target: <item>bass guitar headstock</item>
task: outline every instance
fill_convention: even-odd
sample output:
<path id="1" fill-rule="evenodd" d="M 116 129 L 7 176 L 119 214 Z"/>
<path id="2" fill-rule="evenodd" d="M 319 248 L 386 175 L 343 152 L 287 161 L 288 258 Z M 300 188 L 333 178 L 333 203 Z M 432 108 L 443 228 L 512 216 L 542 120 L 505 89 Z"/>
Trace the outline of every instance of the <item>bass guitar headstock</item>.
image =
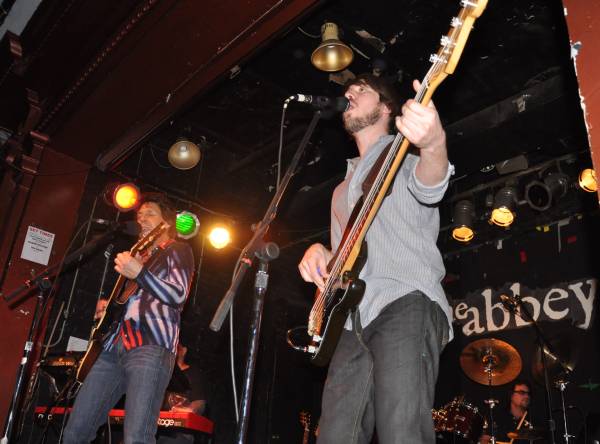
<path id="1" fill-rule="evenodd" d="M 483 12 L 487 4 L 487 0 L 461 0 L 461 9 L 457 15 L 451 19 L 451 26 L 449 32 L 441 38 L 440 46 L 436 54 L 430 55 L 430 61 L 432 65 L 424 81 L 428 90 L 428 96 L 432 95 L 435 89 L 448 75 L 453 73 L 457 65 L 475 21 Z"/>

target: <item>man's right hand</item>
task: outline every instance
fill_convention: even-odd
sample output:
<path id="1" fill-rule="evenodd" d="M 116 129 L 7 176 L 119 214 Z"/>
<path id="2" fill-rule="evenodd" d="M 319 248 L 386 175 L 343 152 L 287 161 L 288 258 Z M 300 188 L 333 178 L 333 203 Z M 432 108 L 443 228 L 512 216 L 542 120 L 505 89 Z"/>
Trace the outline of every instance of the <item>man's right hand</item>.
<path id="1" fill-rule="evenodd" d="M 332 252 L 319 243 L 317 243 L 310 246 L 306 251 L 298 266 L 300 274 L 305 281 L 315 283 L 321 291 L 324 289 L 325 284 L 325 280 L 329 275 L 326 267 L 333 256 Z"/>

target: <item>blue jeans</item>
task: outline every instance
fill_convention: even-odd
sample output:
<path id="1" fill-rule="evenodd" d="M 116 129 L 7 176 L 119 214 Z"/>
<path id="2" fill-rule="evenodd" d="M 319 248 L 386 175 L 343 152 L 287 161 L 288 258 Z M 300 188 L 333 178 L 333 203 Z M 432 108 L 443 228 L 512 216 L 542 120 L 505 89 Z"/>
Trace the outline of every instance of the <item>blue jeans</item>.
<path id="1" fill-rule="evenodd" d="M 431 409 L 433 405 L 440 353 L 448 340 L 448 325 L 446 316 L 438 305 L 420 292 L 412 292 L 389 304 L 363 331 L 358 311 L 353 314 L 353 331 L 344 330 L 330 364 L 323 395 L 318 444 L 369 444 L 376 427 L 379 444 L 433 444 L 435 439 Z"/>
<path id="2" fill-rule="evenodd" d="M 95 438 L 98 428 L 107 421 L 108 412 L 122 396 L 126 395 L 125 405 L 126 415 L 124 427 L 124 444 L 141 444 L 154 443 L 157 426 L 157 421 L 166 388 L 169 382 L 175 360 L 175 355 L 163 347 L 155 345 L 144 345 L 126 352 L 120 340 L 111 350 L 102 352 L 80 389 L 64 433 L 63 444 L 89 443 Z"/>

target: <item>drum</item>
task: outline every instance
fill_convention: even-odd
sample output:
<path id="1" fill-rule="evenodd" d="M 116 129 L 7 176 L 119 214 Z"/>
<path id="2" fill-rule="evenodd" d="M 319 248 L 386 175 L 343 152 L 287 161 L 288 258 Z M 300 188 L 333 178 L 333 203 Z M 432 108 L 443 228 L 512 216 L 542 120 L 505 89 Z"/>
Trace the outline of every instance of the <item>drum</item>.
<path id="1" fill-rule="evenodd" d="M 465 402 L 462 398 L 456 398 L 441 409 L 432 411 L 434 426 L 436 432 L 443 442 L 453 443 L 457 442 L 476 443 L 481 435 L 484 424 L 484 420 L 477 407 Z"/>

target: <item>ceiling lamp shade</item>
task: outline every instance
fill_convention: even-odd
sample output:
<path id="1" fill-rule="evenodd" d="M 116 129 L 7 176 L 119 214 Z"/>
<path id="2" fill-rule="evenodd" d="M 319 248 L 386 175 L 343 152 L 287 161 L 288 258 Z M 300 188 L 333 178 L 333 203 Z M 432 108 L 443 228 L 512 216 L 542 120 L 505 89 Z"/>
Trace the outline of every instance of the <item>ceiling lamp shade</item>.
<path id="1" fill-rule="evenodd" d="M 201 151 L 198 145 L 185 138 L 180 138 L 169 148 L 168 155 L 169 162 L 175 169 L 185 170 L 190 169 L 196 166 L 200 160 L 201 156 Z"/>
<path id="2" fill-rule="evenodd" d="M 474 207 L 471 201 L 464 200 L 458 202 L 455 206 L 453 216 L 452 233 L 452 237 L 459 242 L 468 242 L 473 239 L 474 235 L 473 227 L 475 216 Z"/>
<path id="3" fill-rule="evenodd" d="M 580 173 L 578 181 L 580 187 L 587 192 L 597 192 L 597 183 L 594 169 L 589 169 L 585 169 Z"/>
<path id="4" fill-rule="evenodd" d="M 492 211 L 490 219 L 490 222 L 501 227 L 508 227 L 513 223 L 515 216 L 514 209 L 516 201 L 516 190 L 512 187 L 504 187 L 498 191 L 495 197 Z"/>
<path id="5" fill-rule="evenodd" d="M 338 27 L 335 23 L 327 22 L 321 27 L 322 42 L 313 52 L 311 56 L 311 63 L 319 70 L 327 72 L 334 72 L 342 70 L 349 66 L 353 59 L 353 52 L 351 48 L 339 40 L 339 32 Z"/>

